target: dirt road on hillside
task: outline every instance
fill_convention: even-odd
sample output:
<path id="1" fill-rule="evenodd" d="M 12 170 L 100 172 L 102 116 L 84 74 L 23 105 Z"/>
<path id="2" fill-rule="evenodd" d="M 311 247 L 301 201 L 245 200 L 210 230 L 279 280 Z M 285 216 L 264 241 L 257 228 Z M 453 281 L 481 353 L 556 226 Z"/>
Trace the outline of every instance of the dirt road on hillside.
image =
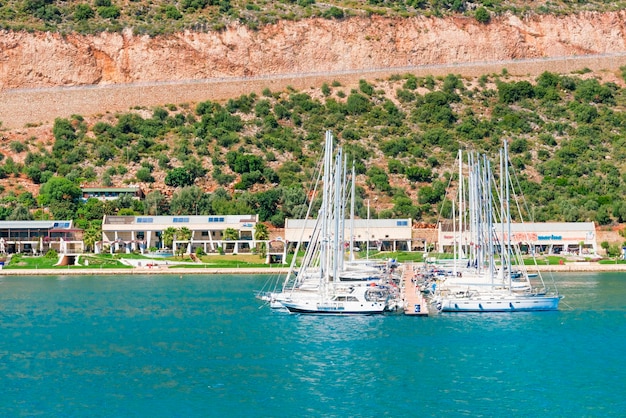
<path id="1" fill-rule="evenodd" d="M 167 104 L 193 103 L 207 100 L 222 101 L 253 92 L 259 93 L 266 88 L 278 92 L 289 86 L 299 90 L 318 88 L 324 83 L 340 82 L 347 90 L 358 85 L 360 79 L 385 79 L 394 74 L 412 73 L 418 76 L 457 74 L 468 76 L 479 76 L 485 74 L 500 73 L 505 67 L 510 75 L 535 77 L 545 71 L 564 74 L 586 68 L 599 73 L 605 72 L 612 79 L 619 78 L 620 67 L 626 65 L 626 53 L 611 54 L 490 62 L 474 62 L 461 64 L 416 66 L 326 73 L 290 74 L 268 77 L 192 80 L 180 82 L 140 83 L 52 88 L 7 90 L 0 92 L 0 120 L 4 129 L 21 128 L 28 124 L 34 125 L 52 123 L 56 117 L 68 117 L 74 114 L 93 115 L 109 112 L 126 111 L 135 106 L 153 106 Z"/>

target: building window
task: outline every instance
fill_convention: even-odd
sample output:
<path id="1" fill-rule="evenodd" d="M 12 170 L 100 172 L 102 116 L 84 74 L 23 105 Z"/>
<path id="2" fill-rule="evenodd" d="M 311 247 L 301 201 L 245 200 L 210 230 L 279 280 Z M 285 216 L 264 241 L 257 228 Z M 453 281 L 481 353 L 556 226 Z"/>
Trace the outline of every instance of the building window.
<path id="1" fill-rule="evenodd" d="M 144 217 L 141 217 L 137 218 L 137 223 L 153 223 L 153 218 Z"/>
<path id="2" fill-rule="evenodd" d="M 218 222 L 224 222 L 225 220 L 225 218 L 223 217 L 209 217 L 208 220 L 209 223 Z"/>
<path id="3" fill-rule="evenodd" d="M 175 217 L 174 219 L 173 217 L 173 222 L 176 223 L 187 223 L 189 222 L 189 218 L 187 217 Z"/>

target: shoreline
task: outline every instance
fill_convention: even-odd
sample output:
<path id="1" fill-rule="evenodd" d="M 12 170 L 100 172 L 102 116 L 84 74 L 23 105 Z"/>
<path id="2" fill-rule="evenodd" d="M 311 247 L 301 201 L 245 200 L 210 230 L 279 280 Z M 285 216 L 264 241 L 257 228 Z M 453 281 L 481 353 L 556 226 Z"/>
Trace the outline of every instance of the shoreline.
<path id="1" fill-rule="evenodd" d="M 267 268 L 129 268 L 121 269 L 117 268 L 99 269 L 95 268 L 91 269 L 87 268 L 55 269 L 4 269 L 0 270 L 0 277 L 5 276 L 58 276 L 81 275 L 126 275 L 130 276 L 141 275 L 221 275 L 263 275 L 284 274 L 289 270 L 285 267 L 275 268 Z"/>
<path id="2" fill-rule="evenodd" d="M 137 267 L 133 268 L 119 269 L 113 268 L 109 269 L 85 268 L 51 269 L 0 269 L 0 276 L 58 276 L 81 275 L 127 275 L 131 276 L 138 275 L 263 275 L 284 274 L 288 272 L 288 267 L 247 268 L 175 268 L 158 268 Z M 539 272 L 626 272 L 626 264 L 602 264 L 587 262 L 578 262 L 569 264 L 557 265 L 537 265 Z"/>

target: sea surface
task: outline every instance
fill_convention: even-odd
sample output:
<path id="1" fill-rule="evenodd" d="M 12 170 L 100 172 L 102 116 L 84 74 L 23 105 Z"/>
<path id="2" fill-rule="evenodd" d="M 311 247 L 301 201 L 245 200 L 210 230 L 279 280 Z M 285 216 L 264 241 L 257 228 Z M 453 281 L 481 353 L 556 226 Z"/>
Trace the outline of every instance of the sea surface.
<path id="1" fill-rule="evenodd" d="M 440 417 L 626 417 L 626 273 L 555 274 L 560 292 L 565 295 L 558 312 L 475 314 L 437 314 L 426 318 L 395 315 L 356 317 L 299 316 L 270 310 L 254 297 L 254 291 L 261 289 L 269 276 L 219 276 L 215 275 L 0 277 L 0 417 L 240 417 Z"/>

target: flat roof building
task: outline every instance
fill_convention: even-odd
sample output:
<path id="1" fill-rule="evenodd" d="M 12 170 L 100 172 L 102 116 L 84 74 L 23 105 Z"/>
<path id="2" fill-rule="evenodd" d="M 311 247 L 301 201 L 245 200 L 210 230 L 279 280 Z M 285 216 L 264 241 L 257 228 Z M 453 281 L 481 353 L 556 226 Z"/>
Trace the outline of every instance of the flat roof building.
<path id="1" fill-rule="evenodd" d="M 73 228 L 73 221 L 69 220 L 37 220 L 9 221 L 5 220 L 0 222 L 0 253 L 4 254 L 11 253 L 21 253 L 42 254 L 47 252 L 48 250 L 53 249 L 60 253 L 81 253 L 84 251 L 83 234 L 83 230 L 78 228 Z"/>
<path id="2" fill-rule="evenodd" d="M 551 254 L 568 254 L 583 255 L 588 254 L 593 255 L 597 254 L 596 230 L 594 222 L 573 222 L 569 223 L 551 222 L 543 223 L 511 223 L 511 243 L 518 244 L 528 252 L 532 251 L 536 254 L 542 253 Z M 462 233 L 455 231 L 452 222 L 439 223 L 438 230 L 438 252 L 452 252 L 453 245 L 461 239 L 462 245 L 467 246 L 472 245 L 470 234 L 467 230 Z M 502 233 L 502 225 L 497 223 L 493 227 L 498 241 L 508 242 L 507 230 Z"/>
<path id="3" fill-rule="evenodd" d="M 182 239 L 176 236 L 172 245 L 174 250 L 185 244 L 187 252 L 192 253 L 196 248 L 201 247 L 205 253 L 216 252 L 220 248 L 225 251 L 234 253 L 250 251 L 254 246 L 254 232 L 258 219 L 258 215 L 200 215 L 192 216 L 188 215 L 164 216 L 110 216 L 104 215 L 102 227 L 102 240 L 97 251 L 102 251 L 105 244 L 113 251 L 125 250 L 130 251 L 138 250 L 143 252 L 152 248 L 162 249 L 164 247 L 162 235 L 165 230 L 171 227 L 178 229 L 184 227 L 190 230 L 191 234 L 190 239 Z M 230 228 L 237 231 L 238 239 L 234 240 L 227 240 L 225 236 L 225 230 Z"/>
<path id="4" fill-rule="evenodd" d="M 344 230 L 343 234 L 345 238 L 346 244 L 349 244 L 351 233 L 351 229 L 355 247 L 361 248 L 370 248 L 382 251 L 411 251 L 412 247 L 411 243 L 412 239 L 412 221 L 409 217 L 405 219 L 355 219 L 354 221 L 346 220 L 344 226 Z M 301 240 L 304 244 L 310 241 L 316 221 L 315 219 L 285 219 L 285 240 L 289 243 L 296 243 Z"/>
<path id="5" fill-rule="evenodd" d="M 141 200 L 144 198 L 144 194 L 142 190 L 139 186 L 130 186 L 125 188 L 107 187 L 91 187 L 81 188 L 82 194 L 82 199 L 85 201 L 90 198 L 94 198 L 105 201 L 108 200 L 114 200 L 124 196 L 129 196 L 134 199 Z"/>

